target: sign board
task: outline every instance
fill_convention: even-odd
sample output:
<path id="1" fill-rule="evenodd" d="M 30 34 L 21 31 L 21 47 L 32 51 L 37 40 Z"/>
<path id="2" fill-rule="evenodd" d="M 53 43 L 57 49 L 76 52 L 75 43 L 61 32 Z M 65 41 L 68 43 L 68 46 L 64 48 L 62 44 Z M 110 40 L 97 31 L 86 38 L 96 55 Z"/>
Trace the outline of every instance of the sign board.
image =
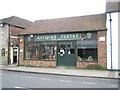
<path id="1" fill-rule="evenodd" d="M 61 40 L 78 40 L 82 38 L 82 34 L 80 33 L 76 33 L 72 34 L 60 34 L 46 35 L 35 35 L 34 37 L 34 41 L 43 41 L 54 40 L 52 41 L 58 40 L 56 41 Z"/>
<path id="2" fill-rule="evenodd" d="M 23 52 L 23 49 L 20 49 L 20 52 Z"/>
<path id="3" fill-rule="evenodd" d="M 92 38 L 92 34 L 91 33 L 87 33 L 86 36 L 88 39 Z"/>
<path id="4" fill-rule="evenodd" d="M 101 37 L 100 36 L 99 41 L 105 41 L 105 37 Z"/>

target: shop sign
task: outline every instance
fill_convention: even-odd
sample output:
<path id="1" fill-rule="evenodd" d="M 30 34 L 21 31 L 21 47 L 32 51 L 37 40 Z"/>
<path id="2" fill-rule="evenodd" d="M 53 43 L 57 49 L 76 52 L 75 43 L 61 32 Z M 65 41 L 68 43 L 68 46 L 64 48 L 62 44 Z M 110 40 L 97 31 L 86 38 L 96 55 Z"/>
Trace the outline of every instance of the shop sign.
<path id="1" fill-rule="evenodd" d="M 99 37 L 99 41 L 105 41 L 105 37 Z"/>
<path id="2" fill-rule="evenodd" d="M 82 34 L 80 33 L 76 33 L 72 34 L 61 34 L 47 35 L 35 35 L 34 38 L 35 41 L 42 41 L 55 40 L 78 40 L 82 38 Z"/>
<path id="3" fill-rule="evenodd" d="M 27 39 L 29 41 L 33 40 L 31 39 L 33 38 L 29 36 Z"/>
<path id="4" fill-rule="evenodd" d="M 92 34 L 91 33 L 87 33 L 86 36 L 89 40 L 92 36 Z"/>

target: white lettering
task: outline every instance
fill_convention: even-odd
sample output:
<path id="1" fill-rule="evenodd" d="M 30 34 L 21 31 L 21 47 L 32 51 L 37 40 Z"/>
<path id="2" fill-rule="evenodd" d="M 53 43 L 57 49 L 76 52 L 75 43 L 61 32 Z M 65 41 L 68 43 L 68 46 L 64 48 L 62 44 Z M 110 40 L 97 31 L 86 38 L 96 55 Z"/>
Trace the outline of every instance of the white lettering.
<path id="1" fill-rule="evenodd" d="M 65 35 L 61 35 L 61 38 L 67 39 L 72 38 L 78 38 L 79 37 L 78 34 L 69 34 Z"/>
<path id="2" fill-rule="evenodd" d="M 56 39 L 56 35 L 54 35 L 54 39 Z"/>
<path id="3" fill-rule="evenodd" d="M 57 40 L 62 39 L 76 39 L 81 37 L 81 34 L 61 34 L 63 35 L 58 35 L 58 38 L 57 35 L 39 35 L 34 38 L 39 41 L 40 40 L 48 40 L 55 39 L 53 40 L 59 39 Z M 59 36 L 60 36 L 60 37 L 59 38 Z"/>
<path id="4" fill-rule="evenodd" d="M 64 35 L 61 35 L 61 38 L 64 38 Z"/>
<path id="5" fill-rule="evenodd" d="M 76 34 L 76 38 L 79 38 L 79 36 L 80 35 Z"/>

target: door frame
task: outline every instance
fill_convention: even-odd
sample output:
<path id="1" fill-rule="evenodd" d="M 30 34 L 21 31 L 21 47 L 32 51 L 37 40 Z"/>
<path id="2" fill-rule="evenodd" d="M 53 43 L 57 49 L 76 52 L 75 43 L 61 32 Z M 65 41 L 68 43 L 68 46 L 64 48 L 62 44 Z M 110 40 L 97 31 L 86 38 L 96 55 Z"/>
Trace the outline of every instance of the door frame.
<path id="1" fill-rule="evenodd" d="M 18 49 L 20 48 L 16 47 L 10 47 L 10 53 L 11 65 L 14 64 L 14 49 L 18 50 L 17 51 L 17 59 L 16 66 L 18 63 L 18 52 L 19 54 Z"/>

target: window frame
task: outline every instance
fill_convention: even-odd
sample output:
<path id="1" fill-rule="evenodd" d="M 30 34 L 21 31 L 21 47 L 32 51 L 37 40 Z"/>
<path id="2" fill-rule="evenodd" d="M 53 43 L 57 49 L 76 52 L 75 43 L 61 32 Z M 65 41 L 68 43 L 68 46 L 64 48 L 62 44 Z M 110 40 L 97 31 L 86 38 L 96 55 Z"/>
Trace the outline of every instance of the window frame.
<path id="1" fill-rule="evenodd" d="M 83 32 L 83 35 L 82 33 L 83 37 L 86 37 L 81 40 L 77 40 L 77 62 L 98 62 L 98 43 L 97 32 Z M 88 61 L 86 58 L 86 60 L 82 60 L 82 58 L 78 56 L 78 49 L 87 49 L 85 50 L 90 49 L 96 49 L 96 53 L 97 57 L 96 55 L 97 59 L 93 59 L 92 61 Z M 90 38 L 88 38 L 84 35 L 87 35 L 89 33 L 93 36 Z M 78 58 L 79 58 L 79 59 L 78 60 Z"/>
<path id="2" fill-rule="evenodd" d="M 34 40 L 29 41 L 25 40 L 28 39 L 26 38 L 30 36 L 25 36 L 24 49 L 24 60 L 30 60 L 37 61 L 56 61 L 57 59 L 57 41 L 32 41 Z M 26 44 L 30 44 L 29 43 L 35 44 L 36 43 L 40 43 L 38 44 L 43 43 L 51 43 L 49 44 L 54 43 L 53 44 L 54 49 L 56 46 L 56 50 L 54 50 L 55 52 L 53 53 L 56 53 L 55 58 L 56 59 L 40 59 L 36 58 L 36 59 L 29 58 L 27 59 L 26 56 L 26 52 L 27 54 L 26 49 Z M 40 49 L 39 47 L 38 51 Z M 51 45 L 47 45 L 49 46 Z M 45 44 L 44 45 L 45 47 Z M 28 46 L 28 48 L 29 48 L 29 47 Z"/>

